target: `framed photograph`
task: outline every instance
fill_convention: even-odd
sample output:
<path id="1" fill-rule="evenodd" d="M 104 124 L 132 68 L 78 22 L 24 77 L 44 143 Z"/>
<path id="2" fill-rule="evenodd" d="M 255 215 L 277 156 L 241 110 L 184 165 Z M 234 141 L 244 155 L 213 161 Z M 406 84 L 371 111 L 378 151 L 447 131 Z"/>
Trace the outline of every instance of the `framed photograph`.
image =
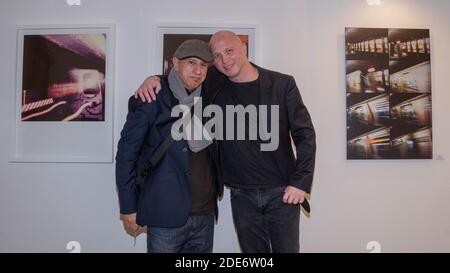
<path id="1" fill-rule="evenodd" d="M 352 28 L 346 28 L 345 32 L 346 44 L 346 78 L 347 118 L 347 159 L 432 159 L 432 117 L 430 36 L 429 29 Z"/>
<path id="2" fill-rule="evenodd" d="M 59 26 L 23 27 L 18 29 L 15 130 L 13 138 L 15 143 L 12 154 L 12 161 L 25 162 L 113 162 L 113 109 L 114 25 L 84 25 L 82 26 Z"/>
<path id="3" fill-rule="evenodd" d="M 211 37 L 215 32 L 223 30 L 228 30 L 237 34 L 247 47 L 247 53 L 250 61 L 256 62 L 256 52 L 255 48 L 256 42 L 256 27 L 252 26 L 248 27 L 224 26 L 184 26 L 160 25 L 157 29 L 157 54 L 155 71 L 164 75 L 167 75 L 172 67 L 172 58 L 175 51 L 182 42 L 189 39 L 199 39 L 208 43 Z"/>

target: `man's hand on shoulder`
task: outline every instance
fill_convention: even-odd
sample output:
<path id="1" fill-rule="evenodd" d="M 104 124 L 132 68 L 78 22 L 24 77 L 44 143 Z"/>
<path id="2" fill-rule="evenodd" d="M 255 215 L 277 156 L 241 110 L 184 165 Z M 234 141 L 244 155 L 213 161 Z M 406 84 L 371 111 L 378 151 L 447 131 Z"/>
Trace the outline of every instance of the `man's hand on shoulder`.
<path id="1" fill-rule="evenodd" d="M 139 97 L 143 102 L 151 102 L 156 100 L 156 94 L 158 94 L 161 89 L 160 77 L 154 75 L 145 79 L 143 83 L 140 86 L 134 93 L 134 97 L 137 98 Z"/>

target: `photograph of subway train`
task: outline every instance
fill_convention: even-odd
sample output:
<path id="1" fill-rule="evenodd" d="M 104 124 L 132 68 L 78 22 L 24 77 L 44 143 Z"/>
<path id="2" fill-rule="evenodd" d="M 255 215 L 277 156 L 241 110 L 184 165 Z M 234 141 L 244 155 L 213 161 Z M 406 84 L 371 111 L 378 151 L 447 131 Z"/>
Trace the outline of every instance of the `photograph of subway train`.
<path id="1" fill-rule="evenodd" d="M 347 159 L 432 159 L 432 113 L 430 43 L 429 29 L 395 29 L 373 28 L 345 28 L 346 78 L 347 145 Z"/>
<path id="2" fill-rule="evenodd" d="M 84 34 L 61 34 L 23 35 L 23 57 L 21 89 L 21 120 L 25 122 L 38 121 L 105 121 L 105 75 L 106 53 L 106 33 L 88 33 Z"/>

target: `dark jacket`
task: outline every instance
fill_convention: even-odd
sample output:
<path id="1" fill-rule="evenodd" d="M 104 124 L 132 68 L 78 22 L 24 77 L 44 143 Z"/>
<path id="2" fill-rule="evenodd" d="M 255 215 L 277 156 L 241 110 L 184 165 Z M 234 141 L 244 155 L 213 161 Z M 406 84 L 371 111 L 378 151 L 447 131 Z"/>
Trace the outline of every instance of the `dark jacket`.
<path id="1" fill-rule="evenodd" d="M 291 76 L 264 69 L 252 64 L 258 69 L 259 75 L 259 81 L 261 90 L 260 95 L 260 105 L 279 105 L 279 145 L 274 154 L 277 167 L 283 172 L 285 179 L 279 184 L 290 185 L 309 193 L 312 185 L 315 162 L 316 143 L 315 140 L 315 131 L 308 111 L 303 102 L 298 88 L 293 77 Z M 216 90 L 212 92 L 205 93 L 205 97 L 209 103 L 213 103 L 217 94 L 222 91 L 222 87 L 227 79 L 214 68 L 211 68 L 208 72 L 208 76 L 205 84 L 208 90 Z M 297 158 L 295 158 L 292 148 L 290 135 L 295 145 Z M 269 110 L 268 117 L 270 125 L 270 112 Z M 223 173 L 228 170 L 222 170 Z"/>
<path id="2" fill-rule="evenodd" d="M 145 103 L 133 97 L 129 99 L 127 120 L 121 132 L 116 159 L 116 182 L 119 196 L 120 212 L 124 214 L 137 213 L 137 224 L 161 227 L 178 227 L 184 225 L 191 211 L 192 200 L 191 195 L 188 145 L 185 140 L 175 141 L 170 146 L 165 155 L 147 178 L 139 190 L 135 185 L 135 168 L 148 166 L 151 157 L 159 146 L 170 133 L 171 126 L 179 118 L 171 118 L 171 108 L 179 103 L 168 88 L 167 77 L 161 80 L 162 88 L 155 103 Z M 215 165 L 211 159 L 209 166 L 204 166 L 211 169 L 215 186 L 215 197 L 222 195 L 224 186 L 218 182 Z M 213 145 L 207 149 L 214 149 Z M 217 215 L 217 203 L 216 205 L 216 217 Z"/>

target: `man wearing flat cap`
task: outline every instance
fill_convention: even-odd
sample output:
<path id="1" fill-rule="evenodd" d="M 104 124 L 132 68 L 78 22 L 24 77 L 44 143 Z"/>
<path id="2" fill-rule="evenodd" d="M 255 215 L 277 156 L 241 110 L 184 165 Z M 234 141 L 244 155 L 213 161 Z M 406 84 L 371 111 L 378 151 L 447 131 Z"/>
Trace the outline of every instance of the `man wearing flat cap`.
<path id="1" fill-rule="evenodd" d="M 267 138 L 263 137 L 254 138 L 248 137 L 247 132 L 261 133 L 261 127 L 250 127 L 250 114 L 245 119 L 245 125 L 240 127 L 245 139 L 218 139 L 213 143 L 218 147 L 212 150 L 220 160 L 221 179 L 230 189 L 230 200 L 233 219 L 241 250 L 245 253 L 297 253 L 300 249 L 299 239 L 300 223 L 300 205 L 309 213 L 309 203 L 305 197 L 311 192 L 314 172 L 316 147 L 315 132 L 309 112 L 304 104 L 294 78 L 288 75 L 262 68 L 250 62 L 247 56 L 247 47 L 236 34 L 230 31 L 218 31 L 211 37 L 209 45 L 214 58 L 214 66 L 208 72 L 208 76 L 204 84 L 208 90 L 203 97 L 204 105 L 216 105 L 225 111 L 230 107 L 251 107 L 255 109 L 265 107 L 276 110 L 258 113 L 257 121 L 265 120 L 271 124 L 271 130 L 275 139 L 269 149 L 263 150 L 262 146 L 268 143 Z M 159 101 L 160 97 L 155 95 L 159 89 L 158 77 L 148 77 L 135 93 L 144 101 Z M 228 118 L 225 114 L 223 123 L 227 125 L 223 133 L 234 135 L 238 127 L 232 124 L 228 127 L 228 120 L 234 120 L 234 115 Z M 292 147 L 295 146 L 295 155 Z"/>
<path id="2" fill-rule="evenodd" d="M 174 140 L 171 135 L 172 126 L 179 118 L 171 116 L 172 108 L 178 105 L 193 108 L 194 98 L 203 95 L 202 84 L 206 77 L 208 67 L 213 58 L 207 43 L 200 40 L 187 40 L 180 45 L 175 52 L 172 61 L 174 66 L 168 75 L 161 78 L 160 99 L 155 103 L 147 104 L 133 97 L 129 99 L 127 119 L 121 133 L 116 158 L 116 181 L 119 199 L 121 219 L 127 233 L 134 237 L 147 230 L 147 251 L 162 253 L 211 253 L 213 248 L 214 221 L 217 216 L 217 199 L 223 192 L 223 186 L 217 178 L 215 160 L 211 157 L 213 144 L 209 140 L 184 138 L 180 140 Z"/>

